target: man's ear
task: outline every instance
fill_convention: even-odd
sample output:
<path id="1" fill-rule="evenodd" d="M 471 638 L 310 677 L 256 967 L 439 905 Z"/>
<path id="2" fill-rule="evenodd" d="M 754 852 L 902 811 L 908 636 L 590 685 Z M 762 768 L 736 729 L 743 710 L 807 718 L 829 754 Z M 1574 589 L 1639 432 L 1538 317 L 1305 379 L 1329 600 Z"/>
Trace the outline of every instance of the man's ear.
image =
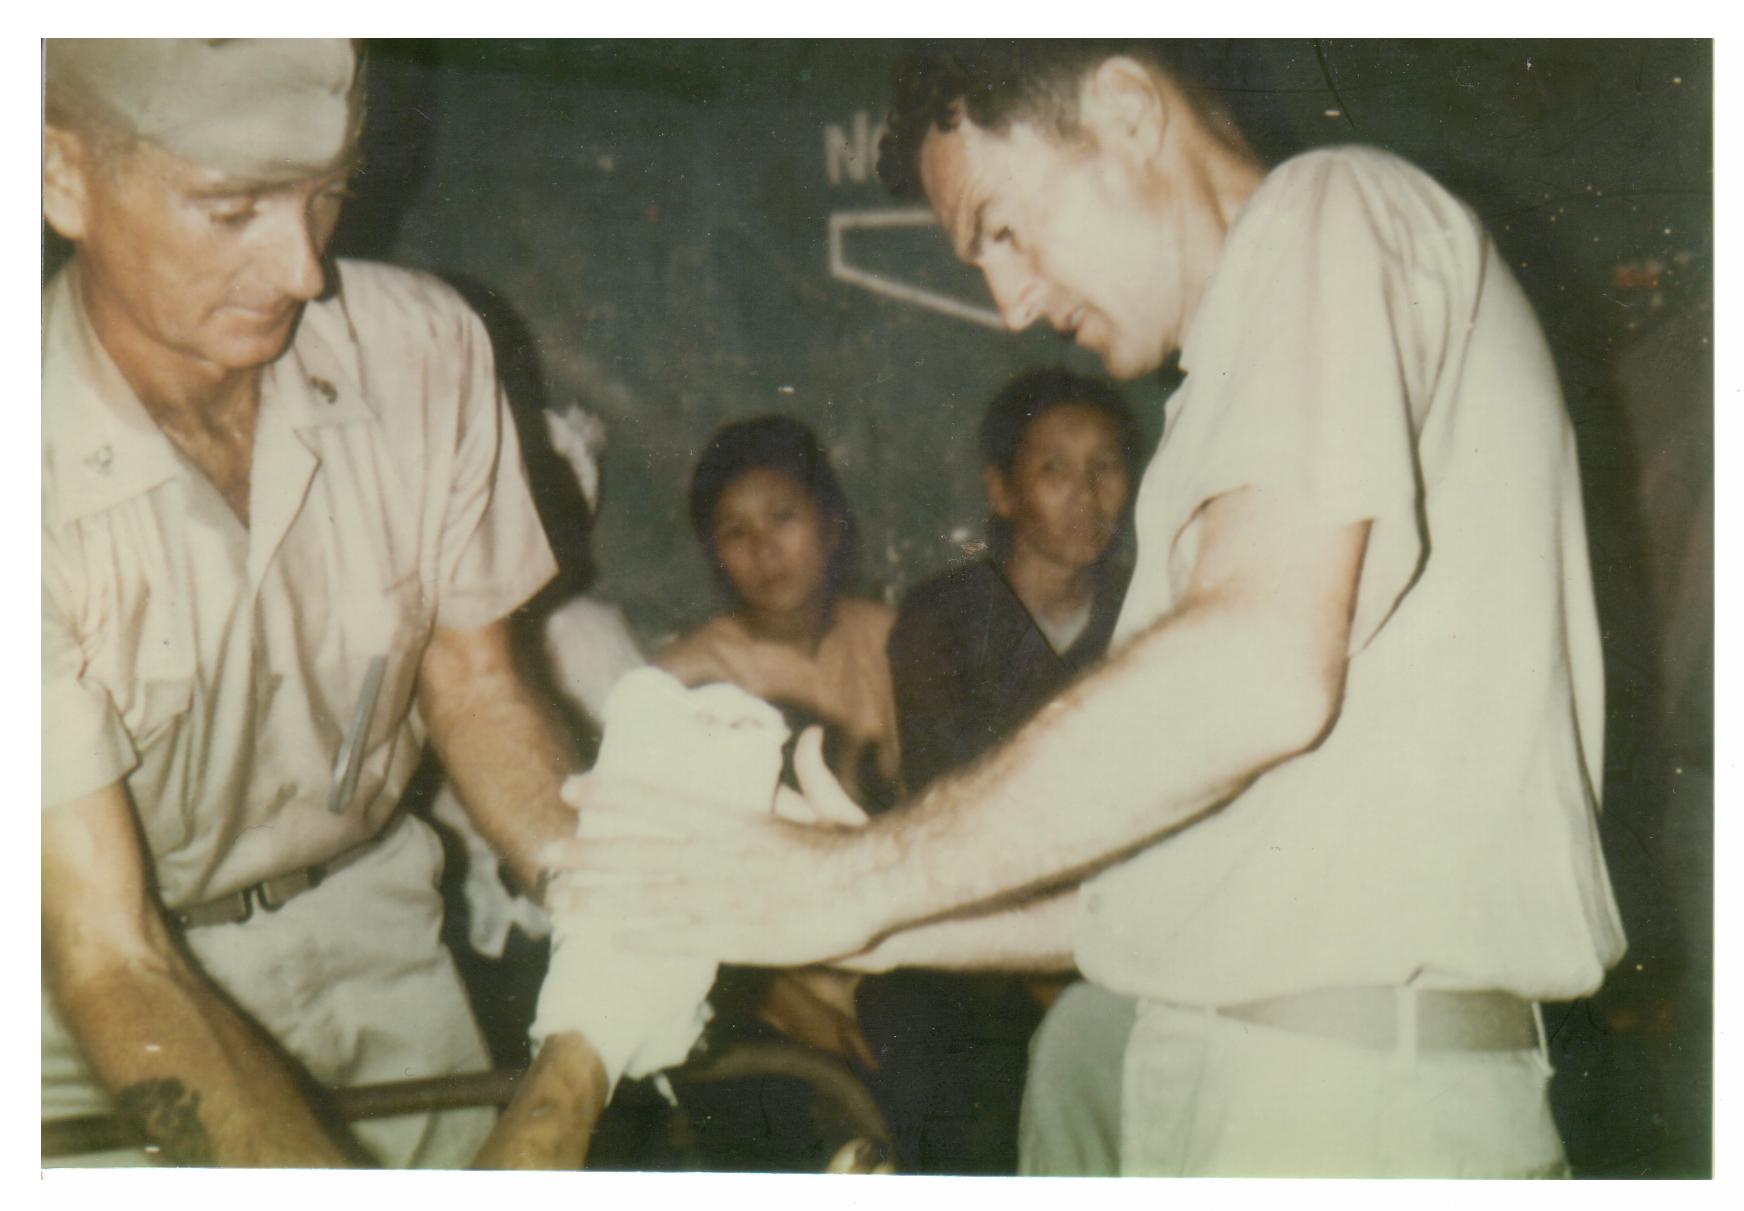
<path id="1" fill-rule="evenodd" d="M 1002 519 L 1009 520 L 1016 509 L 1016 501 L 1003 472 L 996 466 L 984 466 L 983 474 L 985 494 L 994 515 Z"/>
<path id="2" fill-rule="evenodd" d="M 88 146 L 80 136 L 69 130 L 50 125 L 44 127 L 43 192 L 43 216 L 59 235 L 73 242 L 83 238 L 86 229 L 89 194 L 90 155 Z"/>
<path id="3" fill-rule="evenodd" d="M 1120 146 L 1147 160 L 1160 149 L 1169 123 L 1173 118 L 1173 96 L 1162 84 L 1155 70 L 1128 56 L 1113 56 L 1099 63 L 1086 78 L 1080 93 L 1080 121 L 1102 146 Z"/>

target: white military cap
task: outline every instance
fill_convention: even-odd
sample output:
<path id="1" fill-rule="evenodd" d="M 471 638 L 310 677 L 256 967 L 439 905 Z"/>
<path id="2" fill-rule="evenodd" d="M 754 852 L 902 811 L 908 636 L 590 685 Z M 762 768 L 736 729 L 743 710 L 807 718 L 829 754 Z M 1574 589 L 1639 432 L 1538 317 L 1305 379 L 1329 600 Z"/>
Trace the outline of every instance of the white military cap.
<path id="1" fill-rule="evenodd" d="M 319 175 L 338 167 L 351 155 L 362 115 L 362 88 L 355 49 L 348 40 L 52 39 L 45 44 L 45 83 L 50 111 L 100 121 L 193 163 L 250 181 L 285 181 Z"/>

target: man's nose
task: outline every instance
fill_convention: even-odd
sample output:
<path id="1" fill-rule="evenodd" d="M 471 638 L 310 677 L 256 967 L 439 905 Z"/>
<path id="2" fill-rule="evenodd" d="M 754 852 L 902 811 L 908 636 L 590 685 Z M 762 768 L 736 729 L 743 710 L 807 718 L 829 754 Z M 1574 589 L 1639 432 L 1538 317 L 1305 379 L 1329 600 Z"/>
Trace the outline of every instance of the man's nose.
<path id="1" fill-rule="evenodd" d="M 270 254 L 270 266 L 276 288 L 283 294 L 301 301 L 309 301 L 319 296 L 325 287 L 325 268 L 322 257 L 322 248 L 316 237 L 311 217 L 294 211 L 283 216 L 275 232 Z"/>
<path id="2" fill-rule="evenodd" d="M 1026 266 L 1011 259 L 1003 258 L 997 262 L 989 261 L 983 265 L 983 272 L 996 306 L 1008 328 L 1014 332 L 1024 330 L 1042 314 L 1042 285 L 1038 277 Z"/>

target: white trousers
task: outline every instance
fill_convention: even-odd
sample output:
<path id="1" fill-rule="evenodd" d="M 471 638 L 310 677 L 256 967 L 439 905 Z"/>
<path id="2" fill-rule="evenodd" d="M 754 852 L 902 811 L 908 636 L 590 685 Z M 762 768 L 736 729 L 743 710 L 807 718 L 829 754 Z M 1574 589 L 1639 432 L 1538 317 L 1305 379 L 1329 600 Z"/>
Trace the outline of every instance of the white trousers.
<path id="1" fill-rule="evenodd" d="M 1372 1049 L 1241 1021 L 1202 1010 L 1141 1001 L 1126 1052 L 1122 1081 L 1121 1173 L 1147 1176 L 1566 1177 L 1566 1158 L 1546 1100 L 1551 1068 L 1541 1048 L 1514 1052 L 1439 1051 L 1410 1054 Z"/>
<path id="2" fill-rule="evenodd" d="M 1019 1127 L 1019 1173 L 1026 1176 L 1112 1176 L 1119 1173 L 1122 1070 L 1135 1013 L 1135 999 L 1082 980 L 1068 985 L 1048 1010 L 1032 1038 Z"/>
<path id="3" fill-rule="evenodd" d="M 438 887 L 442 864 L 441 842 L 422 820 L 406 817 L 369 853 L 274 912 L 257 911 L 247 922 L 191 929 L 185 937 L 204 972 L 325 1086 L 348 1086 L 485 1070 L 490 1062 L 455 967 L 439 936 L 443 907 Z M 359 1122 L 354 1133 L 381 1165 L 458 1168 L 467 1164 L 494 1122 L 494 1109 L 481 1108 Z M 46 987 L 43 996 L 42 1111 L 44 1119 L 112 1111 L 114 1106 L 88 1071 L 49 1000 Z M 129 1152 L 63 1159 L 62 1164 L 145 1163 L 143 1153 Z"/>

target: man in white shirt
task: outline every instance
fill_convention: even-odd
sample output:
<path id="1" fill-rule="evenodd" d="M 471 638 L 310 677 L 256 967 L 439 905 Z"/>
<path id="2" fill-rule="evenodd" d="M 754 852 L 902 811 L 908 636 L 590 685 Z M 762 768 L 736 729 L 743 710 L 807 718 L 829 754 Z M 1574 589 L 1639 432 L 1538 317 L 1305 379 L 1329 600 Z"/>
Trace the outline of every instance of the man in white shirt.
<path id="1" fill-rule="evenodd" d="M 680 835 L 670 843 L 587 840 L 553 848 L 575 904 L 632 918 L 638 944 L 775 964 L 836 960 L 859 966 L 1080 967 L 1092 981 L 1139 1000 L 1123 1068 L 1120 1170 L 1136 1174 L 1541 1175 L 1566 1169 L 1544 1094 L 1549 1073 L 1534 1002 L 1590 993 L 1624 947 L 1594 823 L 1602 753 L 1601 669 L 1574 447 L 1548 349 L 1525 298 L 1472 213 L 1409 165 L 1367 148 L 1315 152 L 1266 171 L 1224 114 L 1146 51 L 1005 43 L 918 55 L 901 68 L 880 171 L 898 191 L 924 191 L 960 259 L 979 268 L 1012 329 L 1043 320 L 1095 353 L 1117 378 L 1147 374 L 1178 353 L 1186 377 L 1137 500 L 1138 564 L 1107 661 L 1075 683 L 1007 746 L 862 831 L 822 832 L 725 818 L 627 786 L 595 783 L 588 807 L 656 816 Z M 814 798 L 840 793 L 814 773 Z"/>

